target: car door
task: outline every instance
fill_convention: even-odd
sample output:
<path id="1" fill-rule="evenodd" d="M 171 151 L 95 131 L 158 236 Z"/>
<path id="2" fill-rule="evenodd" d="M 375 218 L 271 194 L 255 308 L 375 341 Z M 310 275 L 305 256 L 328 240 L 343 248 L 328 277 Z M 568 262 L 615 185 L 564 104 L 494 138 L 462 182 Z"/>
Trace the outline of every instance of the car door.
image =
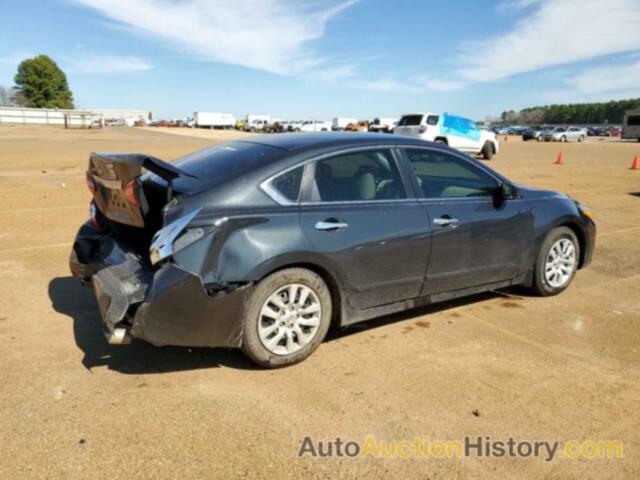
<path id="1" fill-rule="evenodd" d="M 300 208 L 300 223 L 317 256 L 332 270 L 337 273 L 350 307 L 359 310 L 417 297 L 422 287 L 429 251 L 429 224 L 426 212 L 418 200 L 407 195 L 406 181 L 398 167 L 396 157 L 390 148 L 375 147 L 351 150 L 329 155 L 308 163 Z"/>
<path id="2" fill-rule="evenodd" d="M 528 202 L 518 197 L 497 202 L 495 193 L 500 182 L 498 178 L 469 158 L 439 149 L 406 147 L 403 151 L 412 172 L 424 206 L 431 221 L 431 252 L 423 291 L 424 295 L 434 294 L 505 281 L 513 279 L 525 270 L 532 246 L 532 215 Z"/>

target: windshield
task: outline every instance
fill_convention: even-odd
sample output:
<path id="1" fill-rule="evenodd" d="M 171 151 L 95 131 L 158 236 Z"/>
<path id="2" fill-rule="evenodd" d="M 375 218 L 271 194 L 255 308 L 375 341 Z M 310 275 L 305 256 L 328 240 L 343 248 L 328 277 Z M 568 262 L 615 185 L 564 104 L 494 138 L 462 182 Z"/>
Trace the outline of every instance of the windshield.
<path id="1" fill-rule="evenodd" d="M 418 126 L 422 123 L 423 115 L 407 115 L 402 117 L 398 124 L 398 126 Z"/>

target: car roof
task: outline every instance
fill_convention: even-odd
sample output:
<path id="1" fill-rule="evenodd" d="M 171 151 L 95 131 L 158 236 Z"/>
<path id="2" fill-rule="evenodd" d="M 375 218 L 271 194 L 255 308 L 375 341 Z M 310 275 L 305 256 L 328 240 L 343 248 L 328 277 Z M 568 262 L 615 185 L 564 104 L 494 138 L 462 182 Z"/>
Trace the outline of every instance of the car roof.
<path id="1" fill-rule="evenodd" d="M 396 135 L 359 132 L 316 132 L 312 133 L 286 133 L 256 136 L 248 139 L 238 140 L 242 142 L 258 144 L 269 146 L 292 152 L 324 149 L 333 147 L 338 148 L 355 146 L 378 145 L 387 145 L 391 146 L 399 144 L 424 145 L 428 143 L 420 139 Z"/>

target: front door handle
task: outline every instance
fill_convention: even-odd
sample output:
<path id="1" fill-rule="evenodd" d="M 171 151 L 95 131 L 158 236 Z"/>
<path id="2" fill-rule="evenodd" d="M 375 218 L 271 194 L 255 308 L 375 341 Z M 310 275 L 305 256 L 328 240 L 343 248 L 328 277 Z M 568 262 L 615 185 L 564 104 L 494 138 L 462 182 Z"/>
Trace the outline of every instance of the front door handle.
<path id="1" fill-rule="evenodd" d="M 444 216 L 437 218 L 433 219 L 433 223 L 438 226 L 445 226 L 454 225 L 458 223 L 460 221 L 456 218 L 448 215 L 444 215 Z"/>
<path id="2" fill-rule="evenodd" d="M 333 220 L 327 220 L 325 221 L 320 221 L 315 224 L 315 229 L 322 231 L 330 231 L 342 229 L 348 227 L 348 224 L 346 223 Z"/>

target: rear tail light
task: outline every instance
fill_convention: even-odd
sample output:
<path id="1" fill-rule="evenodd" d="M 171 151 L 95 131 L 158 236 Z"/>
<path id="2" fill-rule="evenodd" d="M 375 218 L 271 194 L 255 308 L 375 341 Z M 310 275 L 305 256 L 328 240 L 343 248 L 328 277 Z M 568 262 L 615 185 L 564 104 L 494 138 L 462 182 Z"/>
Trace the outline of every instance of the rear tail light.
<path id="1" fill-rule="evenodd" d="M 92 195 L 96 193 L 96 187 L 94 179 L 88 171 L 86 174 L 86 183 L 88 188 Z"/>
<path id="2" fill-rule="evenodd" d="M 427 127 L 425 126 L 420 126 L 419 129 L 419 131 L 421 134 L 426 132 L 427 131 Z"/>
<path id="3" fill-rule="evenodd" d="M 137 180 L 135 179 L 127 183 L 124 190 L 125 196 L 127 201 L 137 206 L 140 206 L 139 200 L 137 194 Z"/>

